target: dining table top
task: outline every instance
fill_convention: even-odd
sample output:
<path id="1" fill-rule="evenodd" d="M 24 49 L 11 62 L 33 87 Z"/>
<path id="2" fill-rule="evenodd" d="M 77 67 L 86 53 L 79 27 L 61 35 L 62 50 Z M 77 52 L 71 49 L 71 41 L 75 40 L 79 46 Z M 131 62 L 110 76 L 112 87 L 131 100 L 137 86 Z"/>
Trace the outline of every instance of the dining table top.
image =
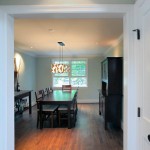
<path id="1" fill-rule="evenodd" d="M 56 104 L 65 104 L 72 103 L 74 96 L 77 90 L 68 90 L 70 91 L 62 90 L 53 90 L 53 92 L 51 92 L 51 93 L 47 95 L 42 98 L 38 99 L 37 102 L 45 103 Z"/>

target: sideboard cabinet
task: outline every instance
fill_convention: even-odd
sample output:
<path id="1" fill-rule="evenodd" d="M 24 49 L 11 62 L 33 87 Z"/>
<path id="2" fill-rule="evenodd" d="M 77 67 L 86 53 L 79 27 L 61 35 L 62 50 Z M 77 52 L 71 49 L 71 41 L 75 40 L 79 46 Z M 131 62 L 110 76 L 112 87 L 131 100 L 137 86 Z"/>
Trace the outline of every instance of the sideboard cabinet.
<path id="1" fill-rule="evenodd" d="M 112 123 L 115 127 L 119 128 L 121 127 L 122 111 L 122 107 L 123 89 L 123 64 L 122 57 L 108 57 L 101 63 L 102 73 L 102 86 L 100 91 L 99 89 L 99 114 L 103 116 L 104 117 L 105 125 L 105 129 L 107 129 L 108 123 Z"/>

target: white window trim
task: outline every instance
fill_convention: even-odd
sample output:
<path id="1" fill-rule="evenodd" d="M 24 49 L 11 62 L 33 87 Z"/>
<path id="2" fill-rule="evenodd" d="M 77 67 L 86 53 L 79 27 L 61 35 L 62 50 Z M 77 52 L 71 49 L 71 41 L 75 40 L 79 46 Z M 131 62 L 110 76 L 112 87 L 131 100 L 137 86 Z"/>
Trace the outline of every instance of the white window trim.
<path id="1" fill-rule="evenodd" d="M 86 58 L 78 58 L 74 59 L 68 58 L 64 58 L 63 61 L 69 61 L 69 65 L 71 61 L 86 61 L 86 76 L 83 76 L 87 78 L 87 85 L 79 88 L 87 88 L 88 86 L 88 59 Z M 52 84 L 53 88 L 58 89 L 60 89 L 60 87 L 58 87 L 54 86 L 53 82 L 53 78 L 55 77 L 53 73 L 51 73 L 52 75 Z M 51 64 L 55 62 L 53 61 L 59 61 L 59 58 L 55 58 L 51 60 Z M 68 76 L 69 78 L 69 83 L 70 81 L 71 76 L 72 77 L 70 72 Z M 79 87 L 77 86 L 73 86 L 73 88 Z M 79 75 L 78 77 L 80 77 Z M 82 75 L 81 77 L 83 77 Z"/>

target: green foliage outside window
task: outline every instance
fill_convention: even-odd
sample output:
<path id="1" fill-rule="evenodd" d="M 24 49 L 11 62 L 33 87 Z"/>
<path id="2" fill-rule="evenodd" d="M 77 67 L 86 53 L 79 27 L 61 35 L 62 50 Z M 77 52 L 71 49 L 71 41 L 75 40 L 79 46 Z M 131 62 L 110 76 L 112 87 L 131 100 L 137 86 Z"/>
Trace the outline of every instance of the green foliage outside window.
<path id="1" fill-rule="evenodd" d="M 74 76 L 86 76 L 86 62 L 84 61 L 72 61 L 71 66 L 71 75 Z"/>
<path id="2" fill-rule="evenodd" d="M 61 87 L 63 83 L 64 84 L 70 84 L 75 87 L 86 87 L 87 85 L 87 61 L 85 60 L 75 60 L 73 61 L 64 61 L 63 65 L 64 64 L 69 64 L 70 66 L 70 72 L 68 73 L 58 73 L 53 75 L 53 86 L 56 87 Z M 59 63 L 59 61 L 55 61 L 58 63 Z"/>

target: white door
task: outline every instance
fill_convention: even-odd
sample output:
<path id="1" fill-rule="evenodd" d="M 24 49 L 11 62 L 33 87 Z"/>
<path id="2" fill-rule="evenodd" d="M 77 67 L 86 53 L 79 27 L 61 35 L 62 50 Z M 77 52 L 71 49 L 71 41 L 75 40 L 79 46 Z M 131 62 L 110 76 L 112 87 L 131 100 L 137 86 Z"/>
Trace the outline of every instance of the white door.
<path id="1" fill-rule="evenodd" d="M 139 22 L 141 33 L 140 45 L 141 45 L 140 49 L 142 54 L 142 58 L 140 59 L 142 68 L 139 68 L 141 72 L 142 70 L 142 77 L 141 75 L 142 81 L 141 92 L 142 96 L 140 97 L 143 98 L 139 101 L 141 101 L 141 109 L 140 128 L 140 150 L 150 150 L 150 0 L 145 0 L 145 2 L 140 4 L 139 7 Z"/>

